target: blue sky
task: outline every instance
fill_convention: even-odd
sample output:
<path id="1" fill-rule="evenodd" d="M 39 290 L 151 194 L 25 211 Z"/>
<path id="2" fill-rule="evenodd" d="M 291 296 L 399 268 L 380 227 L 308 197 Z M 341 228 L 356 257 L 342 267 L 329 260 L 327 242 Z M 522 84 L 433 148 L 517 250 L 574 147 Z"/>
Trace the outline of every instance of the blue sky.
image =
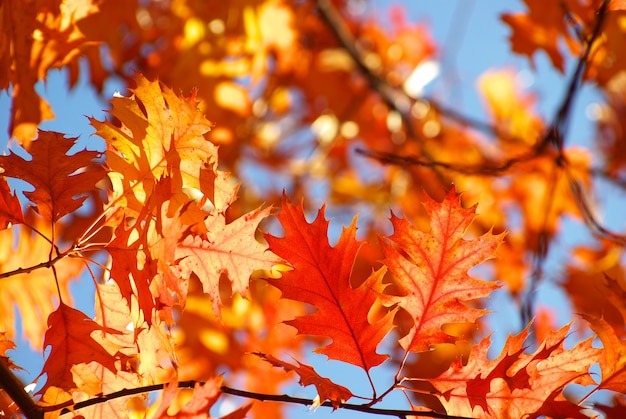
<path id="1" fill-rule="evenodd" d="M 368 12 L 384 20 L 388 6 L 401 2 L 405 6 L 408 20 L 422 22 L 428 26 L 441 50 L 442 74 L 428 87 L 428 91 L 442 102 L 473 117 L 487 120 L 475 84 L 478 76 L 488 69 L 514 68 L 520 70 L 529 70 L 528 59 L 511 55 L 507 27 L 498 19 L 502 11 L 524 10 L 524 4 L 516 0 L 492 1 L 462 0 L 456 1 L 386 1 L 372 0 Z M 54 70 L 49 74 L 46 85 L 40 84 L 37 89 L 51 103 L 57 119 L 42 124 L 41 129 L 60 131 L 69 136 L 79 136 L 86 142 L 93 131 L 86 116 L 93 116 L 101 121 L 104 117 L 103 109 L 107 108 L 107 101 L 101 98 L 81 79 L 77 88 L 69 92 L 65 86 L 66 76 L 62 71 Z M 528 88 L 538 93 L 538 111 L 548 120 L 553 116 L 565 90 L 566 78 L 572 70 L 564 76 L 553 70 L 544 54 L 538 54 L 535 60 L 537 70 Z M 327 362 L 324 356 L 314 356 L 311 361 L 319 373 L 347 386 L 356 394 L 369 395 L 369 383 L 361 370 L 338 362 Z M 496 320 L 517 318 L 517 310 L 508 301 L 503 290 L 494 295 L 492 308 L 496 312 L 488 318 L 494 330 L 494 346 L 502 345 L 507 333 L 519 332 L 519 324 Z M 586 144 L 591 134 L 592 124 L 585 116 L 585 109 L 591 103 L 599 100 L 599 96 L 593 89 L 585 87 L 575 104 L 568 143 Z M 560 262 L 567 259 L 570 246 L 589 237 L 584 229 L 576 222 L 566 222 L 561 240 L 562 245 L 555 248 L 548 263 L 547 272 L 560 272 Z M 33 380 L 40 371 L 43 360 L 41 354 L 22 351 L 10 353 L 16 362 L 28 370 L 19 376 L 26 382 Z M 346 411 L 332 412 L 325 407 L 311 413 L 306 407 L 292 407 L 293 417 L 334 418 L 365 418 L 369 415 Z M 538 291 L 540 304 L 561 306 L 565 303 L 557 288 L 545 282 Z M 605 207 L 605 221 L 616 230 L 624 227 L 618 213 L 625 200 L 621 199 Z M 0 95 L 0 144 L 7 144 L 8 95 L 3 91 Z M 375 382 L 380 383 L 379 390 L 385 390 L 393 373 L 386 366 L 374 370 Z M 409 408 L 402 396 L 396 395 L 379 407 L 398 408 Z M 108 99 L 117 91 L 124 91 L 124 87 L 114 80 L 105 85 L 103 96 Z M 304 389 L 294 386 L 289 393 L 294 396 L 313 398 L 315 394 L 313 387 Z M 92 285 L 90 280 L 85 280 L 72 288 L 77 294 L 90 295 Z M 77 298 L 78 308 L 88 313 L 93 313 L 93 301 Z M 454 56 L 446 55 L 451 41 L 457 50 Z M 569 321 L 568 314 L 557 319 L 561 325 Z M 17 342 L 23 348 L 27 346 L 24 342 Z M 235 403 L 240 404 L 242 399 L 234 399 Z"/>

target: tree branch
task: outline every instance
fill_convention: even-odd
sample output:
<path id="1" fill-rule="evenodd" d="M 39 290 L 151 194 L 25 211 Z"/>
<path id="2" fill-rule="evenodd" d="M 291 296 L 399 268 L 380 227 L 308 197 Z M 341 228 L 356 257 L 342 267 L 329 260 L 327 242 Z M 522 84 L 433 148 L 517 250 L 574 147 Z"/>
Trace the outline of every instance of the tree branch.
<path id="1" fill-rule="evenodd" d="M 0 388 L 4 389 L 9 396 L 17 405 L 25 416 L 29 419 L 43 419 L 43 410 L 37 406 L 35 402 L 29 394 L 24 389 L 23 384 L 15 375 L 4 362 L 0 358 Z"/>
<path id="2" fill-rule="evenodd" d="M 373 72 L 371 68 L 366 65 L 361 53 L 358 49 L 354 37 L 333 4 L 331 0 L 317 0 L 316 4 L 321 16 L 327 24 L 341 45 L 346 51 L 355 63 L 372 88 L 378 93 L 389 108 L 398 112 L 401 116 L 408 132 L 410 137 L 415 137 L 410 118 L 407 112 L 406 106 L 401 106 L 399 99 L 403 96 L 398 90 L 390 86 L 388 82 L 377 74 Z"/>
<path id="3" fill-rule="evenodd" d="M 615 241 L 618 236 L 608 231 L 593 215 L 590 211 L 586 196 L 579 183 L 573 179 L 567 170 L 567 161 L 563 155 L 564 138 L 568 127 L 568 122 L 575 98 L 582 84 L 582 79 L 592 47 L 599 35 L 608 9 L 609 0 L 604 0 L 598 11 L 591 37 L 587 40 L 583 53 L 579 58 L 574 72 L 571 77 L 564 97 L 553 121 L 543 139 L 544 144 L 552 144 L 560 154 L 555 161 L 556 165 L 562 168 L 569 180 L 570 186 L 579 210 L 583 216 L 586 225 L 592 232 Z M 542 231 L 540 239 L 540 251 L 534 255 L 533 270 L 527 291 L 522 300 L 521 311 L 521 317 L 523 324 L 527 324 L 534 315 L 534 294 L 543 275 L 543 264 L 548 254 L 550 242 L 546 233 Z"/>
<path id="4" fill-rule="evenodd" d="M 71 249 L 70 251 L 63 253 L 58 254 L 57 256 L 47 261 L 25 268 L 18 268 L 11 271 L 5 272 L 0 273 L 0 279 L 9 277 L 20 274 L 27 274 L 38 269 L 46 268 L 50 268 L 62 259 L 66 257 L 72 257 L 72 251 L 75 249 Z"/>
<path id="5" fill-rule="evenodd" d="M 165 384 L 153 385 L 123 390 L 87 400 L 82 402 L 74 403 L 70 401 L 57 405 L 40 408 L 42 412 L 49 412 L 71 407 L 75 410 L 107 402 L 116 399 L 149 392 L 163 390 Z M 370 414 L 402 418 L 406 418 L 410 416 L 451 419 L 472 419 L 466 417 L 449 415 L 430 411 L 418 411 L 395 409 L 388 409 L 376 408 L 364 405 L 341 403 L 339 407 L 341 409 L 356 411 Z M 221 386 L 221 393 L 262 401 L 269 401 L 310 406 L 314 404 L 314 400 L 283 395 L 277 395 L 252 392 L 236 389 L 226 386 Z M 193 388 L 197 384 L 205 384 L 201 381 L 190 380 L 177 383 L 179 388 Z M 331 401 L 325 401 L 319 406 L 329 407 L 333 407 Z"/>

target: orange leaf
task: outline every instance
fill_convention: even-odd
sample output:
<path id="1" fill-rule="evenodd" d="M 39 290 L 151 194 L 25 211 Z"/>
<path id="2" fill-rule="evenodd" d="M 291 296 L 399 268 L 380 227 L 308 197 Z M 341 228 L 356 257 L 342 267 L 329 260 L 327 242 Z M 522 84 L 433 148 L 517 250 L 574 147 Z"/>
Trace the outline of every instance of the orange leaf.
<path id="1" fill-rule="evenodd" d="M 469 209 L 461 208 L 460 199 L 453 186 L 441 204 L 430 199 L 424 204 L 431 219 L 431 231 L 427 233 L 418 230 L 405 219 L 401 219 L 392 214 L 391 220 L 394 227 L 394 234 L 389 237 L 399 248 L 383 241 L 382 245 L 386 257 L 385 262 L 405 295 L 385 297 L 388 301 L 397 304 L 411 314 L 415 322 L 408 335 L 399 340 L 406 351 L 429 351 L 433 344 L 454 342 L 458 339 L 442 331 L 442 324 L 472 322 L 485 313 L 485 310 L 469 307 L 464 303 L 478 298 L 485 297 L 499 286 L 493 283 L 472 278 L 466 273 L 481 262 L 494 257 L 495 251 L 502 242 L 504 234 L 496 235 L 487 233 L 473 240 L 464 240 L 463 235 L 475 216 L 475 206 Z"/>
<path id="2" fill-rule="evenodd" d="M 201 190 L 200 179 L 200 170 L 207 165 L 214 165 L 217 160 L 217 148 L 202 136 L 209 131 L 212 125 L 198 108 L 194 93 L 188 98 L 180 97 L 157 81 L 149 81 L 139 74 L 136 79 L 137 86 L 132 97 L 115 97 L 111 102 L 114 108 L 109 112 L 121 122 L 121 126 L 108 122 L 91 121 L 97 132 L 110 146 L 107 152 L 107 163 L 111 170 L 109 176 L 112 182 L 115 205 L 129 207 L 130 211 L 140 212 L 148 197 L 152 194 L 155 183 L 164 176 L 169 176 L 173 179 L 172 192 L 179 192 L 183 187 Z"/>
<path id="3" fill-rule="evenodd" d="M 294 270 L 283 273 L 282 278 L 269 281 L 282 291 L 282 297 L 314 305 L 318 309 L 315 313 L 285 322 L 297 328 L 299 333 L 330 337 L 333 343 L 315 350 L 333 359 L 350 363 L 367 370 L 382 363 L 387 357 L 376 352 L 377 346 L 392 327 L 391 312 L 373 324 L 368 321 L 368 314 L 377 297 L 377 292 L 383 292 L 382 278 L 385 272 L 384 268 L 374 273 L 358 288 L 351 288 L 350 277 L 356 255 L 361 245 L 356 239 L 356 218 L 348 228 L 344 228 L 336 247 L 331 247 L 328 241 L 328 222 L 324 218 L 324 207 L 319 210 L 317 218 L 310 224 L 305 220 L 302 205 L 295 207 L 283 196 L 281 212 L 277 216 L 285 231 L 285 237 L 280 238 L 265 234 L 272 251 L 289 262 Z"/>
<path id="4" fill-rule="evenodd" d="M 216 314 L 221 312 L 222 303 L 219 293 L 219 279 L 221 274 L 226 274 L 231 282 L 233 293 L 238 293 L 245 297 L 248 291 L 250 275 L 256 270 L 263 269 L 270 269 L 280 261 L 271 253 L 267 251 L 267 246 L 258 242 L 254 236 L 259 223 L 269 214 L 270 208 L 262 209 L 258 209 L 243 216 L 228 224 L 223 214 L 213 212 L 205 221 L 207 233 L 199 235 L 187 235 L 177 247 L 175 255 L 182 276 L 188 278 L 192 272 L 196 274 L 202 283 L 204 292 L 211 296 L 213 303 L 213 309 Z"/>
<path id="5" fill-rule="evenodd" d="M 569 33 L 564 17 L 566 8 L 571 10 L 571 6 L 556 2 L 543 2 L 539 0 L 524 0 L 529 10 L 527 13 L 511 13 L 503 14 L 501 18 L 513 30 L 510 39 L 513 52 L 525 55 L 532 61 L 535 52 L 542 50 L 546 52 L 554 67 L 564 73 L 564 58 L 560 48 L 562 38 L 571 46 L 576 44 Z"/>
<path id="6" fill-rule="evenodd" d="M 334 383 L 327 378 L 321 376 L 310 366 L 303 364 L 298 361 L 298 366 L 282 361 L 271 355 L 267 355 L 262 353 L 253 353 L 268 362 L 274 366 L 283 368 L 286 371 L 295 371 L 300 377 L 299 383 L 304 387 L 309 385 L 313 385 L 317 388 L 318 396 L 316 399 L 318 406 L 322 403 L 327 400 L 331 401 L 334 410 L 351 398 L 352 394 L 350 390 L 340 385 Z"/>
<path id="7" fill-rule="evenodd" d="M 588 372 L 589 368 L 599 360 L 601 350 L 592 347 L 592 339 L 587 339 L 568 351 L 562 346 L 571 326 L 567 325 L 557 331 L 550 333 L 542 345 L 534 354 L 525 354 L 524 342 L 528 336 L 528 327 L 519 334 L 508 338 L 502 352 L 496 359 L 489 361 L 487 354 L 490 344 L 490 338 L 485 338 L 472 349 L 467 363 L 464 367 L 460 359 L 454 362 L 447 371 L 435 378 L 427 380 L 441 393 L 437 396 L 449 414 L 476 417 L 536 417 L 541 415 L 578 418 L 587 418 L 580 412 L 581 407 L 563 397 L 562 392 L 566 385 L 572 383 L 586 385 L 595 383 Z"/>
<path id="8" fill-rule="evenodd" d="M 626 340 L 620 340 L 613 326 L 604 319 L 586 315 L 581 316 L 590 323 L 590 326 L 596 333 L 601 340 L 604 347 L 600 361 L 600 366 L 602 373 L 602 381 L 598 388 L 612 390 L 621 393 L 626 393 Z"/>
<path id="9" fill-rule="evenodd" d="M 100 326 L 81 312 L 68 306 L 61 302 L 58 309 L 51 314 L 48 319 L 48 328 L 44 340 L 44 349 L 51 345 L 51 351 L 44 365 L 42 372 L 48 376 L 45 384 L 40 391 L 42 395 L 47 389 L 53 386 L 67 391 L 76 387 L 72 373 L 72 366 L 93 361 L 103 366 L 113 373 L 118 372 L 114 362 L 120 358 L 111 354 L 90 335 L 95 331 L 104 331 L 108 333 L 119 334 L 120 332 Z"/>
<path id="10" fill-rule="evenodd" d="M 64 216 L 78 209 L 86 198 L 86 192 L 96 189 L 96 183 L 103 179 L 104 172 L 101 166 L 95 164 L 93 160 L 100 156 L 97 152 L 84 150 L 71 155 L 67 154 L 74 145 L 76 138 L 65 138 L 62 134 L 54 132 L 40 131 L 38 139 L 32 143 L 30 150 L 33 159 L 28 161 L 13 153 L 6 156 L 0 156 L 0 168 L 4 169 L 3 175 L 8 177 L 17 178 L 29 183 L 34 187 L 34 191 L 24 192 L 25 196 L 35 204 L 35 210 L 45 218 L 55 222 Z"/>
<path id="11" fill-rule="evenodd" d="M 126 299 L 127 304 L 131 305 L 131 296 L 136 295 L 140 309 L 143 313 L 145 321 L 151 324 L 152 314 L 155 304 L 150 288 L 153 277 L 157 274 L 156 262 L 146 254 L 144 234 L 136 223 L 132 228 L 125 229 L 126 219 L 115 229 L 114 238 L 105 248 L 110 255 L 111 259 L 110 277 L 118 284 L 122 297 Z"/>
<path id="12" fill-rule="evenodd" d="M 4 230 L 12 224 L 16 224 L 23 223 L 24 221 L 21 205 L 18 198 L 11 193 L 8 183 L 4 177 L 0 177 L 0 230 Z"/>

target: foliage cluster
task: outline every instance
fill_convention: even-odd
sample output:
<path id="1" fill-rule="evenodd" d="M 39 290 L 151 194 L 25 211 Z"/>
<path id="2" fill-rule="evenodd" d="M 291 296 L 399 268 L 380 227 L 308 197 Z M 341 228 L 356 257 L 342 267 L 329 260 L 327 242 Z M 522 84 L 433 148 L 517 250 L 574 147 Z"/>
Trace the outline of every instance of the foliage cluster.
<path id="1" fill-rule="evenodd" d="M 537 115 L 535 96 L 517 86 L 513 70 L 488 70 L 476 83 L 491 120 L 477 121 L 423 93 L 419 82 L 446 45 L 437 46 L 426 27 L 407 20 L 400 9 L 393 9 L 390 28 L 360 12 L 362 2 L 355 0 L 128 1 L 124 0 L 7 0 L 0 3 L 0 88 L 11 91 L 9 152 L 0 158 L 0 413 L 31 418 L 88 417 L 210 418 L 222 394 L 282 403 L 247 402 L 222 418 L 283 418 L 286 404 L 301 403 L 396 417 L 518 417 L 587 418 L 589 414 L 626 417 L 626 290 L 623 255 L 626 236 L 605 226 L 595 210 L 594 193 L 601 181 L 622 192 L 626 187 L 626 5 L 624 1 L 575 0 L 549 1 L 525 0 L 526 10 L 500 16 L 510 31 L 510 51 L 533 60 L 542 53 L 563 76 L 563 98 L 552 120 Z M 34 87 L 56 68 L 66 69 L 72 87 L 82 72 L 99 92 L 112 76 L 131 86 L 130 93 L 114 95 L 106 120 L 89 119 L 104 148 L 80 146 L 76 138 L 37 128 L 55 112 Z M 482 319 L 490 296 L 498 289 L 518 309 L 521 327 L 495 356 L 487 357 L 492 343 Z M 573 145 L 568 127 L 574 101 L 583 84 L 596 88 L 605 102 L 596 108 L 596 130 L 588 148 Z M 29 344 L 46 355 L 35 396 L 25 393 L 13 372 L 20 369 L 11 359 L 19 323 Z M 589 240 L 564 261 L 561 272 L 545 273 L 547 256 L 559 243 L 566 216 L 589 228 Z M 311 351 L 359 370 L 371 388 L 370 394 L 354 394 L 339 377 L 323 377 L 310 365 Z M 554 313 L 535 303 L 537 287 L 554 278 L 578 315 L 571 323 L 555 328 Z M 77 280 L 94 282 L 95 317 L 78 310 L 68 287 Z M 318 396 L 313 401 L 279 394 L 296 376 L 302 386 L 314 385 Z M 332 246 L 326 210 L 357 222 L 346 223 Z M 395 392 L 406 395 L 407 409 L 379 407 Z M 372 370 L 386 367 L 388 382 L 377 382 Z M 158 389 L 158 401 L 146 396 Z"/>

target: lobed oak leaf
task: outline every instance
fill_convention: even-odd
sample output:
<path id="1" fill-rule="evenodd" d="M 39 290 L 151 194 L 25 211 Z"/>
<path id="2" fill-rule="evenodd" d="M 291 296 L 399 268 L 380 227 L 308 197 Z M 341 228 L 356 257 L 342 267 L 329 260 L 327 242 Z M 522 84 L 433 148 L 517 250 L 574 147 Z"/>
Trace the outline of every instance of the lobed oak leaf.
<path id="1" fill-rule="evenodd" d="M 242 216 L 227 225 L 224 214 L 214 212 L 205 219 L 206 233 L 198 235 L 190 234 L 183 238 L 176 248 L 175 255 L 180 273 L 184 277 L 188 278 L 194 272 L 203 285 L 203 291 L 211 296 L 213 303 L 213 311 L 217 314 L 221 312 L 222 303 L 219 293 L 219 281 L 221 273 L 227 275 L 232 287 L 232 292 L 245 296 L 248 291 L 250 275 L 256 270 L 265 269 L 269 270 L 280 261 L 271 252 L 267 252 L 267 246 L 257 241 L 255 237 L 255 232 L 260 222 L 269 215 L 270 208 L 258 209 Z"/>
<path id="2" fill-rule="evenodd" d="M 590 264 L 586 270 L 573 266 L 568 266 L 565 278 L 561 285 L 568 294 L 573 305 L 578 312 L 594 318 L 602 317 L 603 321 L 609 323 L 620 339 L 626 338 L 626 330 L 623 326 L 626 319 L 626 283 L 623 278 L 623 273 L 619 263 L 612 264 L 606 268 L 602 267 L 603 261 L 596 261 L 595 265 Z M 610 252 L 606 251 L 607 258 Z"/>
<path id="3" fill-rule="evenodd" d="M 619 338 L 617 330 L 623 329 L 623 326 L 614 326 L 607 322 L 604 318 L 591 316 L 582 314 L 582 317 L 589 322 L 591 329 L 596 332 L 603 345 L 603 348 L 599 362 L 602 375 L 602 380 L 598 388 L 612 390 L 621 393 L 626 393 L 626 340 Z M 619 332 L 623 334 L 623 330 Z"/>
<path id="4" fill-rule="evenodd" d="M 126 219 L 115 229 L 113 240 L 105 246 L 111 258 L 110 278 L 114 280 L 119 287 L 122 297 L 130 304 L 132 296 L 136 296 L 141 311 L 146 322 L 151 323 L 153 310 L 155 306 L 155 301 L 150 288 L 150 284 L 157 273 L 156 262 L 151 258 L 146 249 L 145 232 L 138 223 L 126 229 Z"/>
<path id="5" fill-rule="evenodd" d="M 356 239 L 356 219 L 348 228 L 344 228 L 336 247 L 331 247 L 328 240 L 328 221 L 324 219 L 325 206 L 319 210 L 317 218 L 310 224 L 306 221 L 302 206 L 294 206 L 283 196 L 281 212 L 276 216 L 284 228 L 285 236 L 281 238 L 265 234 L 270 250 L 287 261 L 294 269 L 283 273 L 281 279 L 267 279 L 282 292 L 282 297 L 311 304 L 317 309 L 314 313 L 285 322 L 297 329 L 299 333 L 332 338 L 330 345 L 318 348 L 314 352 L 324 354 L 330 358 L 355 365 L 367 371 L 385 361 L 387 356 L 376 353 L 377 346 L 391 329 L 393 312 L 387 313 L 384 317 L 373 323 L 368 322 L 368 315 L 379 294 L 383 289 L 382 279 L 386 271 L 383 267 L 374 273 L 358 288 L 352 288 L 350 278 L 356 255 L 361 245 Z"/>
<path id="6" fill-rule="evenodd" d="M 130 302 L 124 301 L 117 283 L 108 280 L 106 284 L 97 284 L 96 322 L 107 329 L 112 329 L 123 333 L 105 334 L 106 341 L 121 347 L 120 352 L 139 363 L 134 369 L 145 382 L 153 382 L 158 379 L 160 373 L 168 374 L 173 366 L 177 366 L 177 360 L 171 335 L 167 331 L 163 322 L 159 320 L 159 316 L 155 311 L 151 320 L 147 321 L 138 313 L 141 309 L 138 305 L 136 297 L 132 295 Z M 98 375 L 106 375 L 108 370 L 99 370 Z M 102 382 L 104 386 L 111 384 L 111 380 L 107 380 Z"/>
<path id="7" fill-rule="evenodd" d="M 398 218 L 392 213 L 391 221 L 394 227 L 394 234 L 388 237 L 396 246 L 382 240 L 385 262 L 404 295 L 398 296 L 386 296 L 387 303 L 398 304 L 412 316 L 414 324 L 407 335 L 399 341 L 406 351 L 418 352 L 430 350 L 431 345 L 442 343 L 454 343 L 458 338 L 447 334 L 442 329 L 443 324 L 473 322 L 486 311 L 471 307 L 465 303 L 488 295 L 499 286 L 494 283 L 472 278 L 466 273 L 481 262 L 494 257 L 496 250 L 503 240 L 504 233 L 497 235 L 488 233 L 471 240 L 464 240 L 463 236 L 475 216 L 475 206 L 465 210 L 460 204 L 460 197 L 453 186 L 440 204 L 430 199 L 424 204 L 431 221 L 431 231 L 427 233 L 420 231 L 405 219 Z"/>
<path id="8" fill-rule="evenodd" d="M 115 363 L 120 357 L 111 354 L 91 336 L 93 332 L 98 331 L 116 334 L 121 332 L 101 326 L 81 312 L 61 302 L 57 310 L 48 317 L 48 328 L 44 340 L 44 348 L 51 347 L 51 351 L 44 365 L 42 373 L 47 375 L 46 382 L 39 393 L 46 394 L 46 390 L 52 387 L 67 391 L 76 388 L 71 368 L 76 365 L 94 361 L 114 373 L 118 371 Z"/>
<path id="9" fill-rule="evenodd" d="M 0 230 L 4 230 L 13 224 L 19 224 L 24 222 L 24 217 L 19 199 L 15 195 L 11 193 L 8 183 L 3 176 L 0 180 Z"/>
<path id="10" fill-rule="evenodd" d="M 136 78 L 137 87 L 132 89 L 133 97 L 116 97 L 111 101 L 113 108 L 110 112 L 120 123 L 91 121 L 97 132 L 109 145 L 106 155 L 108 165 L 111 170 L 109 176 L 113 185 L 113 199 L 115 205 L 126 206 L 133 211 L 140 212 L 148 197 L 152 194 L 155 183 L 166 175 L 172 178 L 172 193 L 178 192 L 185 188 L 201 189 L 200 178 L 200 170 L 209 164 L 212 168 L 217 162 L 217 148 L 202 136 L 213 126 L 198 108 L 194 93 L 191 98 L 180 97 L 157 81 L 150 81 L 138 74 Z"/>
<path id="11" fill-rule="evenodd" d="M 534 54 L 542 49 L 548 56 L 554 67 L 563 73 L 565 64 L 564 55 L 561 49 L 561 44 L 563 40 L 573 54 L 578 53 L 579 45 L 570 33 L 565 16 L 568 11 L 573 12 L 578 11 L 582 8 L 590 8 L 593 2 L 583 5 L 576 1 L 566 0 L 562 3 L 556 2 L 543 2 L 536 0 L 523 0 L 528 8 L 528 13 L 506 13 L 501 16 L 502 21 L 511 27 L 512 33 L 510 37 L 513 52 L 524 55 L 533 63 Z"/>
<path id="12" fill-rule="evenodd" d="M 556 411 L 566 412 L 567 417 L 586 418 L 581 412 L 581 407 L 563 397 L 562 392 L 566 385 L 574 383 L 584 385 L 595 383 L 587 370 L 600 359 L 600 350 L 592 347 L 592 338 L 581 342 L 571 349 L 565 349 L 563 343 L 569 331 L 570 325 L 566 325 L 558 331 L 550 333 L 539 349 L 532 354 L 526 354 L 524 343 L 528 336 L 528 327 L 516 336 L 509 336 L 500 355 L 494 360 L 488 360 L 487 354 L 490 344 L 490 338 L 484 339 L 472 349 L 467 364 L 463 365 L 460 359 L 454 362 L 447 371 L 435 378 L 427 380 L 441 393 L 437 396 L 449 414 L 476 417 L 537 417 L 541 415 L 551 416 Z"/>
<path id="13" fill-rule="evenodd" d="M 67 154 L 75 144 L 75 138 L 65 138 L 62 133 L 40 131 L 38 137 L 32 144 L 29 150 L 32 160 L 26 160 L 13 153 L 6 156 L 0 156 L 0 166 L 3 170 L 3 176 L 20 179 L 34 186 L 34 191 L 28 191 L 23 193 L 34 205 L 35 210 L 46 219 L 55 222 L 64 216 L 78 209 L 87 197 L 86 193 L 96 189 L 96 184 L 104 178 L 104 169 L 94 162 L 99 157 L 99 153 L 93 151 L 83 150 L 70 155 Z"/>
<path id="14" fill-rule="evenodd" d="M 287 372 L 292 371 L 296 372 L 300 377 L 300 385 L 304 387 L 312 384 L 316 387 L 318 394 L 316 401 L 318 406 L 327 400 L 331 401 L 334 411 L 353 396 L 351 391 L 345 387 L 334 383 L 327 378 L 321 376 L 310 366 L 303 364 L 296 360 L 298 366 L 285 362 L 272 356 L 261 353 L 253 353 L 276 367 L 282 368 Z"/>

